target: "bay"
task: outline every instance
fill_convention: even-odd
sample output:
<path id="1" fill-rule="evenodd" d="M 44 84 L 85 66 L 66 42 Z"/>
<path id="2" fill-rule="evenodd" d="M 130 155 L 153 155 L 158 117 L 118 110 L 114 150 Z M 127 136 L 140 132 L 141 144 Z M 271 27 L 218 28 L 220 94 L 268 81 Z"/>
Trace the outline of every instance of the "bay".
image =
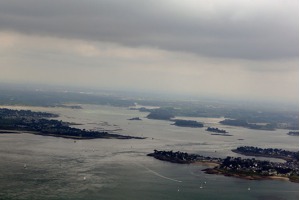
<path id="1" fill-rule="evenodd" d="M 146 118 L 147 114 L 126 108 L 113 107 L 109 106 L 81 105 L 83 109 L 31 107 L 8 107 L 19 109 L 30 109 L 36 111 L 44 111 L 56 113 L 60 115 L 58 119 L 82 124 L 75 127 L 96 130 L 108 130 L 125 135 L 148 137 L 144 140 L 122 140 L 110 139 L 76 140 L 35 135 L 26 133 L 20 134 L 0 134 L 0 199 L 247 199 L 251 200 L 258 199 L 299 199 L 299 184 L 278 180 L 270 180 L 252 181 L 235 178 L 206 174 L 201 171 L 206 166 L 192 165 L 183 165 L 164 162 L 145 156 L 155 149 L 181 151 L 218 157 L 233 156 L 240 156 L 230 151 L 239 146 L 249 145 L 264 148 L 280 148 L 295 151 L 299 149 L 298 137 L 287 136 L 287 130 L 265 131 L 254 130 L 238 127 L 223 126 L 217 122 L 223 119 L 211 118 L 186 118 L 204 122 L 204 126 L 212 126 L 227 130 L 232 136 L 228 137 L 212 135 L 203 128 L 196 128 L 176 127 L 169 121 L 151 120 Z M 134 117 L 140 117 L 142 121 L 133 121 L 127 120 Z"/>

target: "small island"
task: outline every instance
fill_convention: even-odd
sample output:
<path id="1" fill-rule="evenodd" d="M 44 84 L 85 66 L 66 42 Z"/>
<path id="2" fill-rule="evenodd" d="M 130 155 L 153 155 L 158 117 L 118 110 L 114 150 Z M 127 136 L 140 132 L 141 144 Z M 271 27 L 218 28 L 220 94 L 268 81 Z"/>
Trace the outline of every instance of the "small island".
<path id="1" fill-rule="evenodd" d="M 291 131 L 287 133 L 288 135 L 293 136 L 299 136 L 299 131 Z"/>
<path id="2" fill-rule="evenodd" d="M 213 135 L 228 136 L 233 136 L 229 134 L 228 133 L 228 132 L 224 130 L 216 128 L 209 127 L 205 130 L 209 132 L 213 132 L 214 133 L 210 135 Z"/>
<path id="3" fill-rule="evenodd" d="M 208 127 L 206 130 L 206 131 L 218 133 L 225 133 L 223 134 L 228 133 L 227 131 L 217 128 Z"/>
<path id="4" fill-rule="evenodd" d="M 70 127 L 71 123 L 61 121 L 47 118 L 54 118 L 59 116 L 51 113 L 41 112 L 35 112 L 28 110 L 14 110 L 4 108 L 0 110 L 0 130 L 4 133 L 14 133 L 22 131 L 39 135 L 48 136 L 60 137 L 74 139 L 94 139 L 98 138 L 111 139 L 145 139 L 140 137 L 127 136 L 116 134 L 109 133 L 105 131 L 94 131 Z"/>
<path id="5" fill-rule="evenodd" d="M 127 119 L 132 121 L 136 120 L 138 121 L 143 120 L 138 117 L 134 117 L 134 118 Z"/>
<path id="6" fill-rule="evenodd" d="M 196 154 L 190 154 L 182 152 L 162 151 L 154 150 L 154 153 L 147 154 L 147 156 L 151 156 L 157 159 L 174 163 L 185 164 L 190 164 L 194 163 L 207 164 L 214 165 L 214 167 L 205 169 L 203 171 L 208 174 L 216 174 L 235 177 L 240 178 L 251 180 L 274 179 L 280 179 L 289 180 L 293 182 L 299 182 L 299 159 L 297 156 L 300 152 L 294 152 L 282 150 L 279 151 L 275 149 L 263 149 L 264 152 L 268 152 L 269 157 L 273 157 L 278 158 L 277 154 L 269 152 L 281 152 L 280 155 L 288 161 L 284 163 L 281 163 L 266 161 L 257 160 L 253 158 L 229 157 L 224 158 L 226 159 L 203 156 Z M 260 154 L 264 155 L 265 153 Z"/>
<path id="7" fill-rule="evenodd" d="M 204 125 L 202 123 L 192 120 L 181 120 L 177 119 L 175 120 L 171 120 L 175 122 L 175 123 L 171 125 L 173 125 L 183 127 L 199 128 L 202 128 Z"/>
<path id="8" fill-rule="evenodd" d="M 163 108 L 153 109 L 149 110 L 150 112 L 150 113 L 147 117 L 148 119 L 165 120 L 170 120 L 170 119 L 175 117 L 175 109 L 171 107 L 165 107 Z"/>

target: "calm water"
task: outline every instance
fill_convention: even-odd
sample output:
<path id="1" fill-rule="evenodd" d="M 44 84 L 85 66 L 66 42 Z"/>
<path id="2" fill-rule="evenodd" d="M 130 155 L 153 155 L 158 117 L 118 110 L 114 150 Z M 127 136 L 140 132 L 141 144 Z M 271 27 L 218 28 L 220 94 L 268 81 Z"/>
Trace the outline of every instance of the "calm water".
<path id="1" fill-rule="evenodd" d="M 252 200 L 267 199 L 278 200 L 285 199 L 289 200 L 298 199 L 299 184 L 283 181 L 251 181 L 214 175 L 206 175 L 201 170 L 206 166 L 173 164 L 156 160 L 145 155 L 154 149 L 184 151 L 219 157 L 232 156 L 238 156 L 230 150 L 240 145 L 249 145 L 263 147 L 281 148 L 298 151 L 298 138 L 286 135 L 287 130 L 267 131 L 259 131 L 235 127 L 227 127 L 217 123 L 223 119 L 205 118 L 192 118 L 203 122 L 208 126 L 217 127 L 228 130 L 233 137 L 214 136 L 202 129 L 174 127 L 170 122 L 145 119 L 146 114 L 124 108 L 83 105 L 84 109 L 76 110 L 61 108 L 29 108 L 33 110 L 56 112 L 61 115 L 60 119 L 72 122 L 82 123 L 81 128 L 100 130 L 112 130 L 125 135 L 142 136 L 149 137 L 144 140 L 125 140 L 103 139 L 76 141 L 68 139 L 41 136 L 29 134 L 0 134 L 0 199 L 205 199 L 239 199 Z M 141 117 L 143 121 L 127 121 L 133 117 Z"/>

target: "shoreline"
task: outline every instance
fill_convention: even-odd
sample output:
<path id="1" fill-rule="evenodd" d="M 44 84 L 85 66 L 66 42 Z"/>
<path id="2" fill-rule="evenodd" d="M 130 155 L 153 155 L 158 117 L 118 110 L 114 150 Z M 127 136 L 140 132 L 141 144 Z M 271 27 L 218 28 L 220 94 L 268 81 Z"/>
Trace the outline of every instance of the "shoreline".
<path id="1" fill-rule="evenodd" d="M 22 132 L 21 131 L 13 130 L 0 130 L 0 134 L 21 134 Z"/>
<path id="2" fill-rule="evenodd" d="M 216 162 L 208 161 L 197 161 L 190 164 L 197 165 L 205 166 L 212 167 L 218 167 L 220 164 Z"/>
<path id="3" fill-rule="evenodd" d="M 28 133 L 36 135 L 46 136 L 62 138 L 68 139 L 83 140 L 101 139 L 144 139 L 146 138 L 131 136 L 126 136 L 114 134 L 109 134 L 108 132 L 108 135 L 101 137 L 88 137 L 72 136 L 66 135 L 52 134 L 48 134 L 35 132 L 25 132 Z"/>
<path id="4" fill-rule="evenodd" d="M 236 173 L 213 168 L 207 168 L 202 170 L 203 171 L 207 174 L 223 175 L 224 176 L 238 178 L 246 180 L 272 180 L 289 181 L 295 183 L 300 183 L 297 181 L 295 181 L 287 177 L 279 176 L 273 176 L 275 175 L 270 176 L 254 175 L 249 175 L 241 173 Z"/>
<path id="5" fill-rule="evenodd" d="M 24 131 L 20 130 L 0 130 L 0 135 L 3 134 L 20 134 L 24 133 L 36 135 L 47 136 L 61 138 L 78 140 L 82 140 L 101 139 L 146 139 L 146 137 L 127 136 L 115 134 L 106 133 L 108 134 L 102 137 L 84 137 L 67 135 L 53 134 L 51 132 L 51 134 L 40 132 L 31 131 L 25 130 Z"/>
<path id="6" fill-rule="evenodd" d="M 273 155 L 265 154 L 253 153 L 240 151 L 236 149 L 231 150 L 232 152 L 246 156 L 257 157 L 273 158 L 279 159 L 287 161 L 289 161 L 293 159 L 288 157 L 282 156 Z"/>
<path id="7" fill-rule="evenodd" d="M 52 113 L 42 112 L 36 112 L 29 110 L 14 110 L 4 108 L 6 109 L 0 109 L 1 113 L 0 128 L 2 130 L 2 134 L 10 134 L 18 132 L 20 133 L 24 132 L 28 132 L 37 135 L 57 137 L 65 138 L 70 139 L 97 139 L 95 138 L 104 139 L 145 139 L 145 137 L 139 137 L 135 136 L 123 135 L 116 133 L 105 131 L 97 131 L 81 129 L 69 126 L 72 125 L 80 125 L 82 124 L 71 122 L 65 122 L 61 120 L 51 119 L 60 116 Z M 121 130 L 116 128 L 114 131 Z"/>
<path id="8" fill-rule="evenodd" d="M 227 134 L 219 133 L 211 133 L 211 135 L 225 136 L 234 136 L 230 134 L 225 133 Z"/>

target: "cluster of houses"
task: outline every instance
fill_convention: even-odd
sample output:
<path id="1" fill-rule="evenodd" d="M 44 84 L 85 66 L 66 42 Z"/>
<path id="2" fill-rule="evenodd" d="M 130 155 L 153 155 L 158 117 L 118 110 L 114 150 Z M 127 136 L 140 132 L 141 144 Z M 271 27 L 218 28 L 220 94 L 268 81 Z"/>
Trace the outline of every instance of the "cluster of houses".
<path id="1" fill-rule="evenodd" d="M 226 159 L 203 156 L 195 154 L 190 154 L 182 152 L 176 151 L 178 152 L 168 151 L 162 151 L 154 150 L 154 153 L 147 154 L 157 159 L 175 163 L 187 164 L 197 162 L 210 162 L 220 164 L 213 169 L 220 170 L 226 173 L 228 172 L 232 174 L 240 175 L 240 174 L 252 176 L 254 175 L 259 176 L 271 176 L 294 177 L 299 177 L 299 163 L 297 159 L 286 159 L 286 162 L 272 162 L 264 160 L 264 161 L 252 158 L 230 157 L 224 158 Z M 264 149 L 261 151 L 273 152 L 277 152 L 276 156 L 277 154 L 282 155 L 278 152 L 282 152 L 287 158 L 293 158 L 294 154 L 297 154 L 297 152 L 293 152 L 287 153 L 289 151 L 282 150 L 278 150 Z M 269 157 L 275 157 L 274 155 Z M 256 149 L 256 147 L 252 149 Z"/>
<path id="2" fill-rule="evenodd" d="M 162 151 L 154 150 L 154 153 L 151 153 L 147 155 L 150 156 L 157 158 L 156 159 L 172 162 L 175 163 L 187 164 L 197 162 L 206 162 L 221 163 L 223 159 L 199 155 L 197 154 L 189 154 L 184 152 L 176 151 L 178 152 L 168 151 Z"/>
<path id="3" fill-rule="evenodd" d="M 233 150 L 234 152 L 239 153 L 244 155 L 255 156 L 271 157 L 276 158 L 280 158 L 285 160 L 288 161 L 292 160 L 299 161 L 299 150 L 298 152 L 294 152 L 280 149 L 276 148 L 264 148 L 266 149 L 250 146 L 242 146 L 244 147 L 239 147 L 235 150 Z"/>
<path id="4" fill-rule="evenodd" d="M 279 176 L 299 176 L 299 169 L 298 162 L 291 162 L 291 161 L 283 163 L 257 160 L 253 158 L 251 159 L 243 159 L 239 157 L 228 157 L 223 160 L 223 162 L 219 165 L 218 169 L 223 169 L 229 171 L 233 171 L 236 173 L 245 173 L 250 175 L 253 174 L 265 176 L 270 176 L 274 175 Z"/>
<path id="5" fill-rule="evenodd" d="M 196 160 L 197 162 L 198 155 L 196 154 L 190 154 L 182 152 L 176 151 L 178 152 L 168 151 L 162 151 L 154 150 L 154 153 L 147 154 L 149 155 L 147 156 L 151 156 L 157 159 L 171 162 L 176 163 L 186 164 L 195 162 Z"/>

